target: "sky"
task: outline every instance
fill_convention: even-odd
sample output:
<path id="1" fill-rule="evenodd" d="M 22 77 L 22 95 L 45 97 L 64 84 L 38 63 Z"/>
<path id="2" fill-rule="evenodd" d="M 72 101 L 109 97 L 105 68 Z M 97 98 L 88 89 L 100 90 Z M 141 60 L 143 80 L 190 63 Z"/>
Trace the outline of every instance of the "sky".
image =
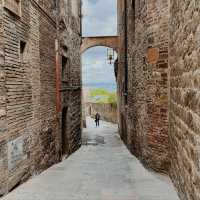
<path id="1" fill-rule="evenodd" d="M 116 0 L 83 0 L 83 6 L 82 10 L 83 14 L 83 36 L 85 37 L 89 36 L 116 35 L 117 33 L 117 5 Z M 113 84 L 115 83 L 114 70 L 113 65 L 108 64 L 107 57 L 107 47 L 93 47 L 85 52 L 82 56 L 82 62 L 83 66 L 82 70 L 83 80 L 83 84 L 86 85 L 89 83 L 108 83 Z"/>

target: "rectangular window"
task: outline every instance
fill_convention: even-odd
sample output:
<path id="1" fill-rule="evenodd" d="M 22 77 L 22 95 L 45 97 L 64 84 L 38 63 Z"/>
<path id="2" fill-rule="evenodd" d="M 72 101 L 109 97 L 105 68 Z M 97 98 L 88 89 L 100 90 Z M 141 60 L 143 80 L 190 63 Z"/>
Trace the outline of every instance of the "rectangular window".
<path id="1" fill-rule="evenodd" d="M 20 60 L 21 62 L 25 62 L 25 58 L 26 48 L 26 42 L 22 41 L 20 41 Z"/>
<path id="2" fill-rule="evenodd" d="M 11 12 L 16 15 L 20 17 L 21 15 L 21 0 L 3 0 L 3 6 Z"/>
<path id="3" fill-rule="evenodd" d="M 62 82 L 66 82 L 66 84 L 69 80 L 68 76 L 69 78 L 69 62 L 68 58 L 67 58 L 64 56 L 62 56 Z"/>
<path id="4" fill-rule="evenodd" d="M 132 0 L 132 9 L 135 10 L 135 0 Z"/>

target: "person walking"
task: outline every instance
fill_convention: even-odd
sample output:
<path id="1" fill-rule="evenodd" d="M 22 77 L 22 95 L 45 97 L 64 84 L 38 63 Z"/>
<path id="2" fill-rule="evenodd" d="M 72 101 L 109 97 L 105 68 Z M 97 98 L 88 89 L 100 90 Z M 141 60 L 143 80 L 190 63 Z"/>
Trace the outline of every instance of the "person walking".
<path id="1" fill-rule="evenodd" d="M 100 120 L 100 114 L 98 113 L 96 113 L 95 118 L 96 127 L 100 125 L 100 122 L 99 124 Z"/>

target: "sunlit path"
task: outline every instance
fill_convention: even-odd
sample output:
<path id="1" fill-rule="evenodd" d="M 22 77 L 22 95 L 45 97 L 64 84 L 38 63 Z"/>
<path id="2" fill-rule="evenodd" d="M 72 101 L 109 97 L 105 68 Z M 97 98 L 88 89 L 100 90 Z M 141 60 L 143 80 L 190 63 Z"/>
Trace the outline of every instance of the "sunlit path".
<path id="1" fill-rule="evenodd" d="M 130 154 L 120 139 L 117 132 L 117 126 L 106 122 L 101 122 L 100 128 L 96 128 L 92 119 L 88 118 L 87 120 L 88 128 L 84 130 L 83 141 L 84 144 L 81 149 L 66 160 L 61 163 L 54 166 L 43 173 L 24 184 L 8 195 L 4 200 L 178 200 L 176 193 L 170 181 L 167 177 L 155 175 L 143 168 L 137 159 Z"/>

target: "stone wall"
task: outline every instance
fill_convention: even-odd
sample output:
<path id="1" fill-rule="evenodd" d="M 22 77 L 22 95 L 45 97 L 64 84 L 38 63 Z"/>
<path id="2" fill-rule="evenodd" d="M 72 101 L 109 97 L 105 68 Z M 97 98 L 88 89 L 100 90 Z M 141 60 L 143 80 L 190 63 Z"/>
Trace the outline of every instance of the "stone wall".
<path id="1" fill-rule="evenodd" d="M 94 118 L 97 112 L 98 113 L 99 113 L 101 117 L 101 120 L 114 123 L 118 123 L 117 114 L 117 106 L 116 104 L 108 103 L 86 103 L 85 107 L 86 115 L 89 116 L 93 117 Z"/>
<path id="2" fill-rule="evenodd" d="M 119 32 L 121 44 L 120 46 L 118 66 L 118 90 L 120 98 L 119 102 L 120 124 L 120 131 L 122 138 L 127 145 L 131 152 L 138 156 L 146 165 L 160 171 L 167 172 L 169 165 L 169 149 L 168 126 L 168 50 L 169 28 L 169 0 L 164 0 L 160 1 L 156 0 L 152 1 L 137 0 L 135 1 L 120 1 L 121 7 L 119 25 Z M 127 16 L 127 22 L 125 22 L 125 16 Z"/>
<path id="3" fill-rule="evenodd" d="M 127 136 L 127 131 L 126 118 L 125 116 L 127 115 L 126 108 L 126 101 L 125 103 L 126 98 L 125 93 L 126 93 L 125 88 L 125 53 L 126 55 L 125 48 L 125 4 L 124 6 L 125 1 L 121 0 L 118 0 L 118 33 L 119 39 L 118 58 L 116 64 L 115 62 L 115 67 L 117 83 L 118 106 L 118 110 L 119 128 L 119 132 L 121 137 L 124 141 L 126 144 Z"/>
<path id="4" fill-rule="evenodd" d="M 183 1 L 180 0 L 176 1 L 171 1 L 171 11 L 170 34 L 171 41 L 170 42 L 170 128 L 171 156 L 172 161 L 171 174 L 172 179 L 178 189 L 181 199 L 186 200 L 196 200 L 200 199 L 200 189 L 199 185 L 200 181 L 199 173 L 200 143 L 200 138 L 199 134 L 200 128 L 200 80 L 199 57 L 200 39 L 199 41 L 200 33 L 200 24 L 199 26 L 200 15 L 199 11 L 200 7 L 199 1 L 188 1 L 190 0 Z"/>
<path id="5" fill-rule="evenodd" d="M 6 131 L 6 97 L 5 78 L 5 71 L 3 66 L 4 64 L 4 49 L 3 30 L 3 17 L 2 13 L 3 11 L 2 4 L 2 0 L 0 0 L 0 178 L 0 196 L 6 192 L 6 178 L 7 180 L 6 171 L 7 173 L 6 164 L 7 160 L 6 151 L 6 144 L 5 140 L 2 139 L 2 135 L 5 135 Z"/>
<path id="6" fill-rule="evenodd" d="M 122 138 L 132 152 L 136 155 L 148 166 L 160 171 L 166 172 L 170 174 L 173 181 L 179 192 L 180 198 L 184 200 L 192 199 L 196 200 L 200 199 L 199 192 L 199 140 L 200 119 L 199 110 L 199 60 L 198 56 L 200 43 L 199 38 L 200 27 L 199 26 L 199 20 L 200 16 L 199 12 L 200 6 L 197 1 L 187 1 L 151 0 L 147 1 L 143 0 L 127 1 L 118 0 L 119 9 L 118 7 L 120 45 L 117 69 L 118 73 L 119 112 L 120 132 Z M 127 41 L 126 38 L 125 17 L 127 14 Z M 126 82 L 128 85 L 128 95 L 126 98 Z"/>
<path id="7" fill-rule="evenodd" d="M 10 191 L 30 177 L 41 172 L 55 163 L 59 162 L 61 158 L 62 145 L 61 134 L 62 129 L 61 122 L 61 113 L 56 110 L 57 101 L 56 84 L 56 52 L 55 41 L 57 37 L 56 8 L 56 1 L 52 0 L 35 1 L 33 0 L 21 0 L 21 10 L 18 16 L 7 8 L 3 8 L 0 1 L 0 82 L 0 179 L 0 196 Z M 70 99 L 70 110 L 72 122 L 68 131 L 70 139 L 70 148 L 72 152 L 80 146 L 80 141 L 81 129 L 78 121 L 80 118 L 80 88 L 78 91 L 66 93 L 64 99 Z M 77 32 L 79 25 L 79 15 L 75 21 L 67 22 L 71 32 L 68 36 L 68 40 L 72 41 L 69 45 L 69 50 L 73 66 L 77 66 L 72 70 L 71 79 L 77 80 L 77 86 L 81 82 L 79 77 L 80 71 L 79 44 L 80 36 Z M 62 58 L 60 49 L 59 54 L 59 60 Z M 70 11 L 71 7 L 64 7 Z M 61 61 L 58 67 L 61 68 Z M 76 52 L 74 49 L 76 45 Z"/>
<path id="8" fill-rule="evenodd" d="M 81 12 L 80 8 L 81 6 L 81 1 L 79 0 L 65 1 L 67 0 L 61 0 L 60 3 L 59 28 L 59 40 L 60 46 L 61 56 L 60 62 L 62 66 L 61 71 L 61 91 L 62 113 L 62 117 L 65 118 L 66 124 L 65 130 L 63 130 L 62 135 L 64 142 L 68 146 L 63 154 L 71 154 L 81 146 L 81 120 L 82 116 L 81 109 L 81 58 L 80 54 L 81 36 L 81 20 L 80 16 Z M 66 63 L 67 64 L 63 63 L 63 57 Z M 66 10 L 66 7 L 71 9 Z M 67 113 L 63 113 L 66 111 L 67 109 Z"/>

